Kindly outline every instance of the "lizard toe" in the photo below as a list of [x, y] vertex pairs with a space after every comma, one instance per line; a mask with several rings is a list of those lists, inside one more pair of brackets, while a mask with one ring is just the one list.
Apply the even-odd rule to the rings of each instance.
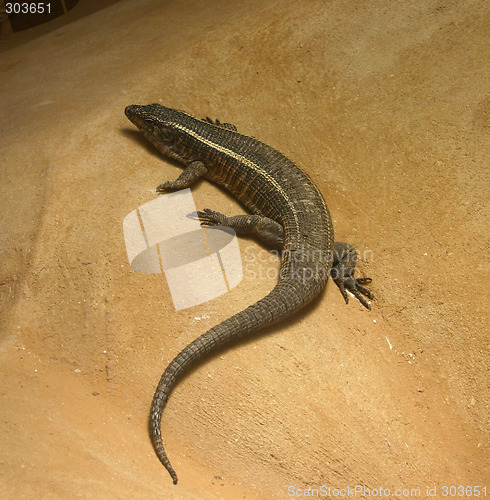
[[374, 299], [374, 294], [368, 289], [363, 286], [363, 284], [367, 284], [371, 282], [371, 278], [355, 278], [351, 276], [340, 276], [336, 277], [333, 277], [334, 282], [336, 283], [347, 305], [349, 301], [349, 292], [365, 307], [370, 310], [371, 308], [371, 303], [364, 297], [368, 297], [370, 300]]
[[200, 220], [202, 225], [209, 226], [219, 226], [226, 225], [227, 217], [220, 213], [210, 209], [206, 208], [202, 211], [197, 211], [196, 213]]

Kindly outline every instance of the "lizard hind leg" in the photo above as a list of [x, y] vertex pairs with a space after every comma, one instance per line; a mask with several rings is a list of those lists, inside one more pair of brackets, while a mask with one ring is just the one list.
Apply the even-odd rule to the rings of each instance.
[[267, 245], [276, 249], [282, 249], [284, 242], [284, 231], [282, 225], [271, 219], [263, 216], [255, 215], [248, 215], [226, 216], [216, 211], [207, 208], [202, 211], [198, 211], [195, 215], [199, 218], [203, 226], [224, 226], [232, 228], [237, 235], [245, 235], [250, 234], [254, 235]]
[[334, 258], [332, 267], [330, 273], [331, 277], [338, 287], [346, 303], [349, 303], [349, 292], [357, 298], [362, 305], [368, 309], [371, 309], [371, 303], [365, 298], [374, 299], [373, 293], [362, 285], [368, 284], [372, 281], [369, 277], [357, 278], [353, 277], [357, 258], [357, 253], [354, 247], [344, 242], [336, 242], [334, 245]]

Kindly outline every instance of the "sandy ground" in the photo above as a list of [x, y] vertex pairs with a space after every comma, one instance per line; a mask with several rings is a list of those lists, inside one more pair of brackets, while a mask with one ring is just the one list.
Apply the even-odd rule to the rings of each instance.
[[[489, 486], [489, 323], [487, 297], [489, 277], [489, 45], [490, 4], [481, 0], [404, 2], [372, 1], [190, 1], [127, 0], [5, 52], [0, 56], [1, 262], [0, 417], [1, 421], [0, 490], [1, 498], [289, 498], [310, 488], [357, 486], [382, 489], [394, 499], [397, 488], [418, 489], [422, 498], [431, 486], [442, 499], [445, 486]], [[354, 244], [365, 257], [359, 271], [372, 277], [376, 296], [371, 313], [353, 301], [347, 306], [331, 282], [322, 298], [296, 319], [222, 351], [194, 369], [177, 387], [164, 413], [164, 440], [181, 482], [175, 487], [154, 455], [147, 433], [149, 405], [160, 374], [176, 353], [205, 330], [263, 296], [275, 284], [273, 279], [244, 280], [236, 289], [206, 304], [175, 312], [164, 277], [132, 272], [127, 259], [121, 223], [129, 212], [155, 198], [154, 187], [179, 174], [179, 168], [163, 160], [141, 141], [123, 114], [125, 105], [158, 102], [201, 116], [214, 116], [279, 149], [303, 167], [323, 191], [334, 219], [337, 238]], [[195, 204], [231, 214], [244, 210], [223, 191], [205, 181], [194, 188]], [[268, 255], [251, 240], [241, 240], [243, 255]], [[278, 264], [273, 260], [254, 269], [263, 274]]]

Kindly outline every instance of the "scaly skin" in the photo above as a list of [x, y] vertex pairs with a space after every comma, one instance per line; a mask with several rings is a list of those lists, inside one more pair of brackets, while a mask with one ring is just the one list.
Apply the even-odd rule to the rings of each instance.
[[279, 279], [274, 289], [264, 298], [212, 328], [185, 347], [166, 368], [156, 389], [151, 408], [151, 435], [156, 454], [177, 484], [177, 476], [165, 452], [160, 431], [162, 413], [171, 392], [179, 379], [190, 366], [219, 347], [293, 315], [320, 294], [331, 274], [347, 302], [347, 290], [353, 293], [367, 308], [371, 306], [362, 295], [372, 298], [372, 293], [361, 285], [370, 282], [369, 278], [354, 278], [352, 274], [355, 266], [355, 249], [346, 243], [334, 243], [334, 231], [328, 208], [321, 194], [309, 176], [281, 153], [255, 139], [238, 133], [234, 126], [207, 119], [199, 120], [185, 113], [156, 104], [144, 106], [134, 105], [126, 107], [125, 114], [163, 155], [177, 160], [186, 167], [177, 180], [163, 184], [156, 189], [160, 192], [188, 188], [202, 176], [228, 189], [253, 215], [228, 217], [209, 209], [197, 213], [204, 225], [229, 225], [238, 234], [252, 233], [270, 245], [283, 250]]

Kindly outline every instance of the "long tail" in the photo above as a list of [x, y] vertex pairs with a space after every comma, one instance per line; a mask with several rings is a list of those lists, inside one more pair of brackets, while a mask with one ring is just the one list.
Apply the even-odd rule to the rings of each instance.
[[264, 298], [209, 330], [184, 348], [167, 367], [160, 380], [153, 398], [150, 416], [150, 427], [152, 443], [159, 459], [171, 476], [174, 484], [177, 484], [178, 479], [164, 449], [161, 433], [161, 417], [171, 391], [185, 370], [195, 362], [218, 347], [286, 318], [303, 307], [315, 297], [321, 290], [324, 284], [316, 283], [316, 286], [305, 287], [301, 281], [284, 281], [280, 280], [274, 289]]

